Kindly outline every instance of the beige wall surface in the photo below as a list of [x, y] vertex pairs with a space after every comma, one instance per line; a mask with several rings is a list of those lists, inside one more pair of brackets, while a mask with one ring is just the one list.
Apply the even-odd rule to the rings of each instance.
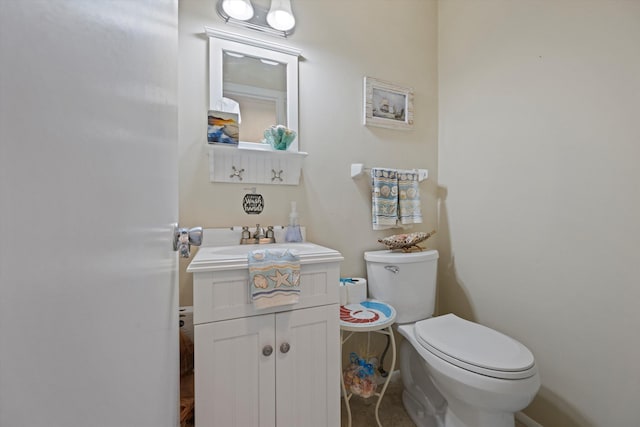
[[[414, 227], [414, 231], [430, 231], [436, 225], [437, 129], [437, 2], [430, 0], [297, 0], [292, 3], [297, 21], [295, 34], [288, 39], [276, 38], [223, 24], [215, 12], [213, 0], [180, 0], [179, 5], [179, 111], [180, 219], [183, 226], [223, 227], [237, 225], [286, 225], [290, 201], [297, 201], [301, 224], [307, 227], [307, 240], [337, 249], [345, 256], [341, 271], [344, 276], [364, 276], [366, 272], [363, 257], [364, 250], [384, 249], [376, 240], [397, 231], [372, 231], [370, 189], [367, 177], [352, 181], [349, 168], [351, 163], [402, 168], [428, 168], [431, 178], [420, 185], [425, 224]], [[265, 197], [265, 211], [259, 216], [245, 214], [241, 206], [248, 184], [209, 183], [205, 119], [208, 106], [208, 41], [204, 33], [205, 25], [285, 44], [301, 49], [303, 57], [299, 67], [300, 150], [307, 152], [300, 186], [257, 185], [257, 191]], [[413, 87], [415, 92], [415, 128], [409, 132], [362, 126], [363, 76], [370, 76]], [[192, 304], [192, 277], [184, 271], [190, 260], [181, 261], [180, 305]], [[437, 244], [435, 237], [429, 246]]]
[[640, 169], [637, 164], [640, 157], [640, 1], [497, 1], [445, 0], [439, 3], [439, 191], [440, 307], [443, 312], [453, 311], [521, 339], [534, 353], [541, 372], [542, 390], [526, 412], [544, 426], [579, 426], [626, 427], [638, 424], [640, 385], [640, 339], [640, 285]]

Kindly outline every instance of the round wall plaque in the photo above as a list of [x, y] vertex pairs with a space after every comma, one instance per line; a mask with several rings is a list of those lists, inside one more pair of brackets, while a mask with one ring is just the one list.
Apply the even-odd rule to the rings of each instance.
[[245, 194], [243, 201], [243, 208], [246, 214], [259, 214], [263, 211], [264, 207], [264, 200], [262, 195], [253, 193], [254, 194]]

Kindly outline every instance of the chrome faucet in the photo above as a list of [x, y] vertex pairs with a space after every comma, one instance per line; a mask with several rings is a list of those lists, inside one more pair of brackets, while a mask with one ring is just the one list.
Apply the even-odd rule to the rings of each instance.
[[264, 229], [260, 227], [260, 224], [256, 224], [256, 230], [253, 236], [256, 239], [261, 239], [265, 237], [264, 230]]
[[275, 243], [275, 237], [274, 230], [273, 226], [268, 226], [265, 237], [270, 240], [270, 243]]
[[254, 233], [252, 236], [248, 226], [243, 226], [242, 228], [240, 244], [260, 244], [275, 243], [275, 235], [273, 226], [268, 226], [266, 231], [259, 225], [261, 224], [256, 224], [256, 228]]
[[255, 239], [251, 237], [250, 231], [248, 226], [243, 226], [242, 228], [240, 244], [253, 244], [255, 243]]

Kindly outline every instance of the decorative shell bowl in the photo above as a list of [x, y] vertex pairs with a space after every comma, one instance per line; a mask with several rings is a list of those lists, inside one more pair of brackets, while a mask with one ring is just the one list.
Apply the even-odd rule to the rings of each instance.
[[422, 251], [422, 247], [418, 246], [418, 243], [424, 241], [436, 233], [436, 231], [434, 230], [429, 233], [423, 232], [417, 232], [406, 234], [393, 235], [382, 239], [378, 239], [378, 241], [386, 246], [389, 250], [400, 249], [405, 252], [410, 252], [413, 248]]
[[264, 135], [266, 142], [270, 144], [275, 150], [287, 150], [290, 145], [295, 139], [297, 135], [295, 131], [288, 128], [282, 125], [275, 125], [270, 127], [264, 131]]

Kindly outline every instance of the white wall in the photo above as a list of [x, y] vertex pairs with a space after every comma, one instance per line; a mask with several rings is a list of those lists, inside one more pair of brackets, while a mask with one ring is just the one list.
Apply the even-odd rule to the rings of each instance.
[[[364, 250], [384, 249], [376, 240], [395, 231], [373, 232], [371, 225], [370, 189], [367, 178], [353, 181], [349, 173], [350, 162], [362, 162], [368, 165], [430, 169], [431, 176], [436, 177], [437, 98], [436, 63], [437, 10], [435, 1], [399, 0], [391, 2], [384, 0], [297, 0], [292, 3], [297, 21], [296, 33], [288, 40], [262, 35], [266, 39], [301, 48], [304, 55], [299, 67], [300, 149], [309, 153], [303, 168], [303, 177], [299, 186], [258, 186], [258, 192], [265, 196], [265, 211], [259, 216], [245, 214], [240, 206], [248, 185], [208, 183], [205, 117], [208, 106], [208, 42], [204, 32], [205, 25], [260, 37], [259, 33], [225, 25], [216, 14], [213, 0], [181, 0], [179, 4], [180, 56], [179, 60], [180, 202], [180, 219], [185, 226], [219, 227], [237, 225], [286, 224], [291, 199], [297, 201], [302, 225], [308, 226], [308, 240], [334, 248], [343, 253], [342, 275], [365, 276]], [[363, 79], [366, 75], [413, 87], [415, 91], [415, 129], [407, 132], [362, 126]], [[436, 181], [431, 179], [420, 184], [425, 223], [415, 231], [428, 231], [436, 226]], [[183, 273], [181, 279], [181, 304], [190, 304], [192, 300], [191, 275]], [[183, 261], [182, 272], [189, 261]]]
[[459, 313], [518, 338], [534, 352], [542, 374], [542, 389], [527, 413], [545, 426], [638, 426], [640, 386], [639, 360], [640, 242], [640, 127], [638, 116], [640, 109], [640, 1], [498, 1], [444, 0], [439, 6], [439, 195], [439, 245], [442, 255], [440, 282], [441, 310]]

